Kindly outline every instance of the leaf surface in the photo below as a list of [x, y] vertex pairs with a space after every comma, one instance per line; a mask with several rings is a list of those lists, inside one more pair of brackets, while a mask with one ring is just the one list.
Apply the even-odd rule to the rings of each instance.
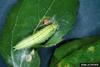
[[[37, 30], [38, 32], [38, 29], [41, 25], [40, 21], [45, 17], [49, 17], [54, 20], [58, 23], [59, 27], [56, 33], [49, 39], [45, 45], [50, 46], [56, 45], [58, 43], [64, 39], [61, 38], [71, 30], [74, 23], [75, 23], [76, 15], [78, 4], [78, 0], [60, 0], [62, 1], [56, 0], [48, 0], [50, 1], [46, 0], [18, 0], [18, 3], [14, 5], [13, 9], [12, 9], [8, 15], [7, 20], [7, 21], [4, 28], [2, 33], [2, 37], [0, 39], [0, 43], [2, 47], [0, 47], [0, 50], [2, 55], [8, 64], [11, 65], [10, 67], [15, 64], [18, 64], [19, 67], [19, 63], [23, 65], [20, 65], [23, 67], [24, 64], [27, 64], [27, 62], [21, 62], [21, 57], [23, 53], [26, 54], [23, 52], [25, 52], [24, 50], [15, 52], [13, 49], [13, 45], [14, 47], [18, 42], [22, 40], [26, 37], [32, 34], [32, 33], [34, 34]], [[36, 51], [35, 55], [35, 59], [37, 59], [37, 61], [34, 61], [34, 59], [31, 60], [35, 63], [37, 63], [37, 66], [34, 64], [29, 63], [29, 66], [26, 67], [32, 67], [30, 66], [35, 65], [33, 66], [35, 67], [39, 67], [40, 63], [40, 61], [37, 51]], [[30, 50], [25, 51], [29, 53], [30, 53]], [[16, 62], [16, 63], [14, 62], [13, 61], [13, 58]], [[14, 63], [10, 63], [11, 61], [12, 59], [12, 62]], [[17, 55], [18, 57], [15, 56]], [[11, 60], [9, 61], [10, 58]]]

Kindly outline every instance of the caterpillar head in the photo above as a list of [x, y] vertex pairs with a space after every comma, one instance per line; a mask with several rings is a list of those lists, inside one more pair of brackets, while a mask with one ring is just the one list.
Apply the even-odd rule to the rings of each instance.
[[55, 22], [55, 17], [44, 17], [40, 22], [44, 25], [46, 26], [51, 24]]

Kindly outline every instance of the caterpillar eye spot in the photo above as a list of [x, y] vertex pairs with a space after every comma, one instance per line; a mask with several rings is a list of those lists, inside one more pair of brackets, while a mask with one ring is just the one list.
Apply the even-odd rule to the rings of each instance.
[[44, 25], [48, 25], [50, 23], [48, 19], [44, 19], [43, 23]]

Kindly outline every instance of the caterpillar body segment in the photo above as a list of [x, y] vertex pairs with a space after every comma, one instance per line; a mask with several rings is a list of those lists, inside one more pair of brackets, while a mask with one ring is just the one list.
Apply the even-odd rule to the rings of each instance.
[[36, 45], [44, 42], [53, 35], [56, 31], [57, 30], [58, 24], [54, 23], [51, 24], [42, 29], [36, 33], [27, 37], [21, 41], [15, 46], [13, 47], [16, 51], [17, 50], [28, 48], [33, 47]]

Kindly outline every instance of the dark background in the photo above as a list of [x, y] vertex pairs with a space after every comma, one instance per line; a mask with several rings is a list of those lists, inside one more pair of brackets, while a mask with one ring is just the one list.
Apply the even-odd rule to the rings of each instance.
[[[70, 33], [70, 35], [69, 33], [66, 37], [66, 39], [74, 38], [78, 38], [76, 37], [80, 38], [85, 36], [94, 35], [99, 35], [100, 33], [100, 0], [80, 0], [80, 4], [78, 13], [77, 17], [77, 21], [73, 29]], [[14, 0], [0, 0], [0, 33], [5, 22], [5, 20], [7, 16], [7, 14], [10, 10], [13, 5], [14, 4], [18, 1]], [[40, 50], [40, 57], [42, 58], [41, 61], [42, 59], [41, 67], [47, 67], [48, 61], [49, 60], [51, 55], [52, 55], [52, 50], [53, 52], [54, 48], [43, 48], [41, 49]], [[4, 62], [1, 56], [0, 57], [1, 57], [0, 60], [0, 67], [7, 67]]]

